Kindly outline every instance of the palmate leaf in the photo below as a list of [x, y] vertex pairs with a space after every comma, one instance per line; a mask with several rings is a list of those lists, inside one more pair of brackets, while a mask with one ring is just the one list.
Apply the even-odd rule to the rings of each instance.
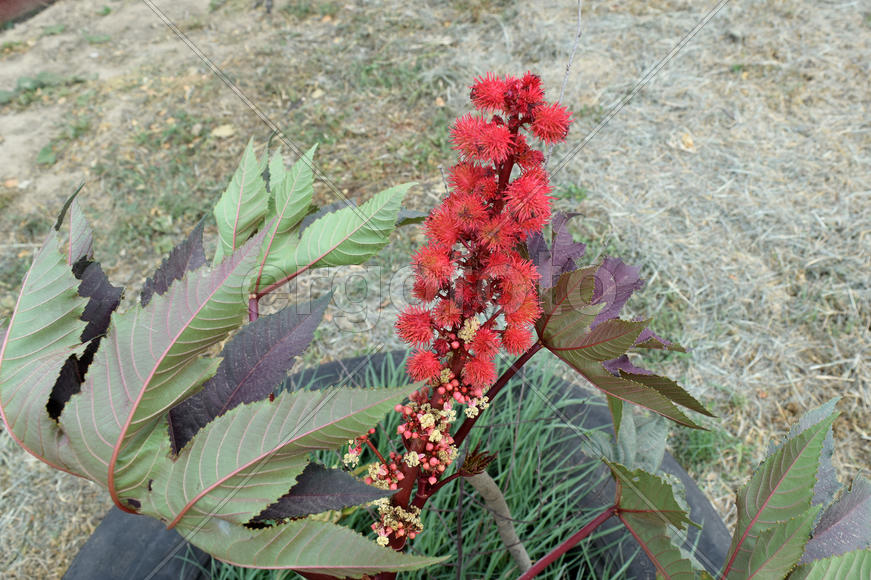
[[253, 141], [249, 141], [239, 165], [227, 188], [214, 208], [218, 231], [218, 244], [213, 263], [217, 264], [246, 242], [263, 223], [266, 214], [268, 197], [265, 183], [261, 174], [263, 169], [253, 150]]
[[68, 444], [46, 409], [46, 404], [64, 363], [80, 344], [80, 337], [87, 323], [80, 319], [87, 301], [77, 293], [78, 282], [67, 263], [67, 257], [60, 251], [58, 231], [52, 230], [35, 257], [32, 265], [24, 279], [21, 291], [0, 348], [0, 410], [5, 428], [25, 450], [56, 468], [79, 473], [70, 463], [65, 450]]
[[[674, 403], [711, 416], [700, 403], [676, 383], [631, 364], [625, 355], [645, 333], [652, 335], [647, 329], [647, 321], [626, 321], [615, 318], [601, 319], [604, 311], [613, 316], [621, 307], [638, 284], [637, 271], [624, 265], [618, 260], [608, 260], [603, 265], [568, 272], [560, 276], [553, 288], [540, 290], [542, 314], [536, 323], [536, 330], [543, 345], [607, 395], [607, 399], [617, 433], [619, 434], [623, 402], [630, 402], [651, 410], [688, 427], [701, 428], [677, 408]], [[624, 370], [635, 371], [629, 375]]]
[[153, 297], [146, 308], [136, 307], [121, 315], [115, 315], [79, 394], [72, 397], [60, 418], [61, 426], [69, 436], [79, 468], [90, 478], [107, 486], [114, 501], [121, 507], [121, 496], [135, 494], [135, 489], [146, 485], [149, 466], [162, 451], [159, 446], [146, 445], [164, 414], [182, 399], [191, 394], [216, 368], [218, 362], [201, 356], [240, 324], [245, 311], [248, 282], [246, 276], [257, 257], [262, 238], [259, 234], [214, 270], [200, 271], [173, 284], [165, 295]]
[[[360, 578], [365, 574], [373, 575], [381, 571], [407, 571], [438, 564], [448, 557], [434, 558], [408, 555], [380, 546], [349, 529], [334, 524], [308, 519], [297, 520], [282, 525], [256, 530], [230, 524], [222, 520], [213, 518], [204, 521], [202, 526], [179, 526], [178, 530], [188, 541], [206, 551], [219, 560], [238, 566], [271, 569], [287, 569], [343, 577]], [[291, 567], [286, 562], [294, 562]]]
[[238, 406], [210, 422], [180, 452], [176, 461], [166, 460], [156, 467], [148, 493], [141, 500], [143, 512], [161, 517], [171, 527], [179, 524], [196, 525], [205, 518], [220, 518], [239, 525], [246, 523], [287, 492], [308, 462], [307, 453], [319, 449], [333, 449], [365, 432], [414, 389], [414, 385], [405, 387], [385, 389], [330, 389], [281, 393], [274, 401], [265, 400]]
[[671, 533], [675, 530], [685, 530], [687, 525], [694, 525], [683, 508], [676, 501], [671, 486], [662, 479], [641, 469], [631, 470], [620, 464], [606, 461], [617, 483], [616, 492], [617, 517], [633, 536], [661, 575], [665, 578], [695, 578], [695, 568], [693, 562], [683, 554], [679, 546], [672, 540]]
[[871, 550], [859, 550], [840, 555], [819, 560], [800, 566], [789, 575], [789, 580], [820, 580], [843, 579], [862, 579], [871, 578]]
[[641, 383], [621, 377], [617, 377], [608, 372], [601, 362], [588, 360], [574, 351], [568, 350], [554, 352], [558, 357], [568, 364], [595, 387], [601, 390], [609, 396], [609, 406], [611, 402], [611, 398], [635, 404], [664, 416], [682, 425], [693, 428], [703, 429], [688, 417], [665, 396], [653, 388]]
[[198, 431], [212, 420], [240, 404], [265, 399], [286, 378], [295, 358], [307, 348], [331, 298], [330, 294], [313, 303], [297, 305], [258, 319], [242, 328], [225, 346], [221, 354], [221, 362], [214, 376], [206, 382], [202, 390], [184, 401], [169, 412], [169, 432], [174, 453], [178, 452]]
[[[765, 531], [797, 517], [799, 521], [808, 516], [813, 496], [813, 487], [807, 483], [815, 481], [824, 440], [837, 414], [831, 413], [791, 438], [763, 462], [737, 497], [738, 518], [734, 535], [722, 576], [726, 578], [747, 578], [754, 564], [767, 553], [773, 557], [776, 546], [763, 542], [762, 555], [755, 549]], [[799, 535], [793, 541], [800, 545], [792, 564], [800, 557], [807, 538]]]
[[339, 510], [346, 507], [364, 504], [377, 499], [392, 495], [396, 492], [367, 485], [344, 471], [336, 469], [330, 469], [316, 463], [309, 463], [297, 479], [290, 491], [251, 520], [257, 522], [295, 518], [331, 510]]

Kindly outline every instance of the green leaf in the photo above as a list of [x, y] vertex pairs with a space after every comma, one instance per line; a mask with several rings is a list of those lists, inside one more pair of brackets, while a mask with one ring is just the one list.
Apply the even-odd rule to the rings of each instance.
[[575, 351], [557, 351], [553, 353], [573, 368], [593, 385], [612, 397], [641, 406], [666, 417], [678, 423], [692, 428], [704, 429], [690, 419], [665, 397], [655, 390], [643, 384], [620, 377], [614, 376], [603, 367], [601, 362], [592, 361], [580, 355]]
[[688, 524], [695, 525], [675, 498], [671, 486], [659, 477], [639, 469], [631, 470], [620, 464], [606, 461], [617, 483], [616, 500], [618, 507], [617, 516], [633, 536], [656, 567], [658, 572], [666, 578], [695, 578], [694, 563], [684, 555], [679, 546], [674, 543], [669, 530], [685, 530]]
[[289, 261], [281, 267], [287, 274], [296, 273], [315, 267], [350, 265], [363, 263], [385, 246], [394, 227], [401, 203], [413, 183], [409, 183], [390, 188], [379, 193], [359, 207], [346, 207], [319, 218], [304, 230], [298, 244]]
[[253, 530], [213, 518], [204, 521], [204, 525], [195, 527], [179, 526], [179, 532], [189, 541], [218, 559], [237, 566], [271, 569], [290, 569], [339, 577], [361, 578], [363, 574], [373, 575], [382, 571], [408, 571], [438, 564], [447, 558], [432, 558], [408, 555], [381, 546], [348, 529], [326, 522], [304, 519], [260, 530]]
[[317, 146], [312, 146], [302, 157], [296, 161], [289, 171], [284, 170], [283, 161], [280, 154], [276, 153], [270, 163], [270, 188], [273, 202], [273, 206], [266, 220], [277, 219], [273, 231], [278, 235], [284, 235], [293, 230], [307, 213], [312, 200], [313, 190], [313, 172], [312, 168], [313, 158]]
[[824, 440], [837, 414], [831, 413], [792, 438], [764, 461], [737, 497], [738, 520], [723, 575], [725, 577], [746, 578], [752, 555], [762, 533], [791, 519], [805, 516], [810, 507]]
[[216, 219], [219, 239], [213, 263], [217, 264], [223, 259], [245, 243], [262, 225], [266, 214], [268, 197], [265, 183], [261, 175], [262, 167], [253, 150], [253, 141], [249, 141], [239, 165], [224, 193], [214, 208], [214, 214]]
[[621, 430], [623, 411], [623, 401], [616, 397], [606, 394], [606, 398], [609, 410], [611, 415], [616, 437], [619, 439]]
[[75, 471], [65, 455], [66, 441], [46, 410], [46, 405], [63, 363], [80, 345], [79, 338], [87, 323], [80, 319], [87, 300], [77, 294], [78, 281], [73, 275], [59, 246], [59, 233], [53, 229], [40, 249], [24, 279], [21, 291], [6, 333], [0, 346], [0, 410], [6, 430], [29, 452], [55, 468]]
[[135, 307], [121, 315], [115, 315], [83, 383], [81, 392], [73, 396], [60, 417], [61, 425], [68, 434], [79, 464], [88, 477], [107, 486], [117, 505], [123, 495], [131, 495], [148, 482], [143, 480], [153, 462], [164, 453], [162, 443], [168, 440], [164, 416], [170, 408], [192, 393], [213, 373], [219, 361], [201, 356], [241, 323], [245, 312], [249, 273], [258, 255], [262, 238], [260, 234], [212, 270], [202, 269], [191, 273], [170, 286], [166, 294], [154, 296], [146, 308]]
[[671, 401], [697, 412], [713, 418], [713, 414], [674, 381], [665, 377], [654, 375], [634, 374], [621, 372], [621, 377], [644, 385], [653, 389]]
[[415, 390], [415, 385], [390, 389], [353, 389], [349, 388], [286, 392], [271, 401], [267, 399], [238, 406], [210, 422], [181, 450], [176, 461], [165, 461], [157, 470], [150, 495], [138, 499], [148, 513], [162, 517], [172, 525], [183, 522], [201, 522], [204, 518], [217, 517], [242, 525], [288, 492], [308, 462], [306, 455], [315, 449], [334, 449], [365, 432], [399, 402]]
[[776, 526], [765, 529], [759, 536], [753, 547], [746, 568], [737, 566], [732, 569], [727, 579], [742, 580], [749, 578], [784, 578], [799, 560], [809, 537], [816, 517], [820, 510], [820, 506], [814, 506], [803, 513]]
[[846, 554], [814, 561], [814, 562], [800, 566], [789, 576], [789, 580], [821, 580], [844, 579], [860, 579], [871, 578], [871, 550], [866, 549], [850, 552]]
[[285, 170], [283, 160], [278, 152], [273, 156], [269, 166], [271, 198], [267, 221], [275, 220], [264, 239], [264, 249], [255, 283], [255, 290], [259, 290], [264, 279], [274, 282], [287, 274], [282, 269], [288, 255], [292, 254], [298, 242], [298, 238], [293, 234], [309, 210], [313, 193], [313, 178], [312, 163], [316, 146], [314, 146], [295, 163], [289, 172]]

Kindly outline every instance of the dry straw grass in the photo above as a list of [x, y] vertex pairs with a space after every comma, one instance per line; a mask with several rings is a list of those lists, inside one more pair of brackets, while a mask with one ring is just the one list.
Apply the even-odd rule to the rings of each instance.
[[[871, 456], [869, 365], [871, 302], [871, 127], [869, 123], [871, 18], [852, 3], [795, 1], [730, 2], [554, 179], [559, 185], [587, 189], [587, 201], [563, 197], [560, 209], [579, 211], [578, 234], [595, 241], [590, 253], [618, 251], [628, 263], [641, 264], [649, 285], [631, 305], [632, 312], [655, 315], [658, 328], [692, 348], [690, 356], [667, 360], [656, 367], [714, 406], [737, 445], [720, 451], [695, 474], [730, 522], [732, 495], [772, 438], [781, 435], [798, 413], [833, 396], [842, 396], [836, 433], [839, 474], [844, 478], [868, 467]], [[507, 2], [472, 0], [450, 4], [386, 1], [346, 5], [279, 0], [269, 19], [242, 0], [227, 1], [214, 13], [192, 0], [158, 4], [271, 116], [279, 120], [302, 146], [326, 140], [319, 153], [323, 170], [352, 198], [366, 197], [382, 186], [412, 179], [423, 182], [411, 206], [430, 208], [442, 191], [438, 165], [451, 163], [442, 125], [466, 108], [466, 85], [473, 74], [535, 70], [557, 92], [575, 32], [575, 2]], [[93, 132], [73, 140], [68, 153], [49, 172], [32, 163], [52, 131], [50, 122], [27, 134], [34, 118], [59, 119], [76, 108], [73, 97], [0, 110], [10, 166], [2, 168], [5, 244], [38, 243], [60, 201], [84, 173], [91, 195], [104, 195], [109, 203], [85, 197], [103, 234], [125, 219], [123, 198], [89, 172], [98, 159], [146, 159], [146, 163], [195, 167], [192, 190], [202, 195], [203, 171], [226, 174], [249, 134], [267, 135], [261, 124], [135, 0], [111, 4], [113, 13], [94, 24], [101, 0], [60, 3], [0, 37], [2, 41], [23, 41], [0, 54], [0, 89], [15, 85], [15, 66], [86, 74], [100, 65], [100, 77], [75, 90], [94, 90], [87, 105]], [[574, 144], [701, 18], [708, 7], [684, 1], [585, 2], [584, 29], [563, 102], [578, 114], [572, 137]], [[105, 494], [88, 484], [40, 466], [0, 434], [0, 566], [7, 578], [58, 577], [107, 505]], [[367, 279], [369, 294], [344, 310], [364, 308], [381, 325], [365, 329], [338, 308], [331, 310], [307, 364], [396, 343], [390, 326], [397, 304], [373, 289], [377, 275], [371, 268], [301, 281], [301, 288], [323, 289], [331, 283]], [[116, 281], [136, 287], [159, 258], [153, 246], [175, 240], [196, 220], [188, 216], [143, 244], [141, 238], [113, 239], [117, 252], [98, 252]], [[203, 147], [179, 161], [173, 148], [146, 151], [135, 139], [136, 128], [164, 127], [171, 112], [180, 108], [204, 119]], [[420, 233], [403, 232], [379, 264], [383, 278], [402, 268]], [[114, 36], [111, 46], [90, 47], [79, 32], [99, 25]], [[220, 124], [233, 124], [236, 136], [222, 141], [207, 132]], [[4, 260], [16, 260], [22, 246], [6, 246]], [[65, 23], [65, 33], [45, 36], [44, 29]], [[321, 201], [334, 201], [327, 187], [319, 187]], [[570, 146], [555, 150], [554, 161], [567, 154]]]

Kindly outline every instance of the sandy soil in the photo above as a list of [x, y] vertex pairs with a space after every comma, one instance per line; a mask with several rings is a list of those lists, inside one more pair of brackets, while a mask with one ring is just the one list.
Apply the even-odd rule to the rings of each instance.
[[[565, 193], [557, 206], [582, 212], [577, 233], [595, 241], [591, 253], [620, 250], [627, 262], [641, 264], [649, 286], [631, 309], [655, 316], [693, 351], [690, 356], [666, 361], [658, 367], [715, 407], [731, 439], [697, 475], [726, 519], [732, 518], [731, 497], [771, 438], [781, 434], [798, 413], [833, 396], [842, 397], [836, 430], [838, 470], [844, 480], [871, 464], [869, 368], [871, 304], [871, 69], [871, 7], [862, 3], [763, 0], [729, 3], [580, 151], [571, 150], [708, 11], [708, 4], [674, 1], [584, 2], [583, 32], [563, 100], [577, 114], [570, 144], [554, 152], [555, 179]], [[82, 200], [100, 231], [98, 252], [115, 282], [134, 288], [215, 199], [250, 134], [263, 143], [270, 133], [257, 116], [206, 67], [145, 2], [130, 0], [63, 0], [31, 19], [0, 33], [0, 90], [13, 90], [21, 78], [49, 72], [65, 82], [0, 106], [0, 270], [0, 309], [7, 313], [19, 278], [65, 197], [85, 180]], [[272, 16], [244, 1], [174, 0], [153, 3], [263, 111], [304, 147], [321, 140], [320, 167], [347, 196], [364, 197], [384, 186], [413, 179], [422, 183], [410, 205], [431, 208], [440, 190], [439, 166], [452, 162], [438, 128], [466, 109], [467, 85], [474, 74], [534, 70], [557, 95], [575, 32], [575, 3], [466, 0], [449, 5], [391, 1], [330, 3], [277, 0]], [[103, 490], [41, 466], [0, 433], [0, 568], [8, 578], [58, 578], [109, 504]], [[323, 359], [343, 354], [348, 345], [395, 344], [385, 323], [378, 332], [347, 335], [339, 324], [327, 324], [316, 348]], [[167, 167], [179, 167], [165, 175], [179, 184], [171, 196], [149, 197]], [[36, 163], [47, 145], [57, 151], [54, 165]], [[192, 118], [179, 142], [173, 140], [184, 113]], [[195, 209], [177, 208], [167, 197], [184, 198]], [[321, 186], [320, 201], [332, 201], [329, 189]]]

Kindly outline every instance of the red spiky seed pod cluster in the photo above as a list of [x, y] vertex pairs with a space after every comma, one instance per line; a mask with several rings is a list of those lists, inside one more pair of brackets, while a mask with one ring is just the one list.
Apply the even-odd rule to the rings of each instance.
[[[397, 407], [405, 421], [397, 428], [407, 452], [403, 457], [392, 452], [387, 464], [374, 469], [370, 478], [380, 486], [395, 489], [401, 474], [416, 470], [419, 489], [435, 485], [457, 454], [450, 433], [454, 404], [468, 405], [464, 412], [471, 418], [489, 403], [484, 393], [496, 380], [495, 356], [501, 348], [512, 354], [521, 354], [532, 342], [531, 326], [540, 314], [536, 289], [538, 274], [532, 263], [517, 250], [530, 233], [539, 232], [550, 219], [551, 189], [542, 151], [531, 148], [523, 132], [550, 145], [565, 139], [572, 115], [562, 105], [546, 103], [539, 77], [529, 73], [520, 78], [487, 74], [476, 79], [471, 89], [471, 100], [480, 113], [461, 116], [451, 129], [452, 142], [460, 157], [447, 178], [453, 190], [424, 222], [428, 241], [413, 257], [414, 276], [413, 295], [420, 302], [403, 310], [395, 326], [400, 338], [417, 348], [407, 362], [407, 372], [415, 381], [427, 381], [427, 385], [412, 396], [409, 404]], [[396, 530], [395, 508], [405, 507], [395, 503], [382, 505], [382, 519], [372, 526], [382, 543]]]

